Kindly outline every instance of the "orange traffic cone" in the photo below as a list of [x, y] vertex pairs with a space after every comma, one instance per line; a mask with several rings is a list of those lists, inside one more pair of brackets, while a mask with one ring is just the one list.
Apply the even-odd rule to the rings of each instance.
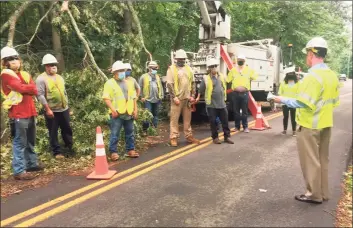
[[100, 179], [104, 180], [109, 179], [116, 174], [117, 171], [113, 170], [108, 170], [108, 164], [106, 156], [103, 138], [102, 131], [100, 126], [98, 126], [96, 130], [96, 152], [95, 165], [95, 169], [92, 173], [87, 176], [87, 179]]
[[256, 119], [255, 122], [255, 126], [250, 129], [254, 130], [261, 130], [259, 131], [265, 130], [262, 111], [261, 110], [261, 105], [258, 104], [257, 109]]

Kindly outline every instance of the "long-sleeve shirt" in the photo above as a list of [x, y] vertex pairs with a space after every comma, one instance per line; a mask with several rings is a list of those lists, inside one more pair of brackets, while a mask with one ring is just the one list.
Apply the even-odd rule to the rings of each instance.
[[[145, 77], [149, 77], [150, 85], [150, 93], [147, 99], [145, 99], [149, 102], [153, 103], [157, 103], [161, 100], [158, 97], [159, 90], [158, 87], [156, 76], [155, 76], [151, 74], [145, 74], [141, 76], [139, 80], [139, 84], [141, 89], [140, 97], [144, 95], [144, 83]], [[162, 95], [162, 99], [164, 96], [164, 92], [162, 87], [161, 89]]]
[[2, 88], [5, 95], [8, 95], [12, 90], [21, 93], [23, 97], [21, 103], [12, 106], [9, 111], [9, 118], [29, 118], [37, 115], [34, 101], [33, 96], [37, 95], [37, 88], [31, 77], [29, 84], [27, 84], [20, 73], [16, 73], [20, 80], [8, 74], [4, 73], [1, 76], [2, 83]]
[[167, 86], [172, 100], [174, 97], [178, 97], [179, 100], [182, 100], [187, 99], [192, 96], [194, 97], [196, 92], [196, 86], [194, 78], [194, 75], [192, 75], [191, 90], [190, 92], [189, 87], [189, 81], [187, 73], [186, 66], [182, 67], [178, 67], [178, 83], [179, 93], [175, 95], [174, 86], [174, 75], [171, 69], [172, 68], [168, 68], [166, 80], [167, 80]]
[[[46, 79], [44, 75], [40, 75], [36, 80], [36, 84], [38, 91], [38, 95], [37, 97], [39, 101], [42, 105], [44, 105], [48, 104], [48, 103], [45, 96], [46, 95], [46, 91], [48, 87], [47, 79]], [[50, 107], [53, 112], [62, 112], [67, 110], [68, 108], [69, 107], [56, 109]], [[56, 81], [56, 77], [48, 76], [51, 77], [52, 77], [53, 80]], [[67, 96], [67, 93], [65, 88], [64, 95]]]

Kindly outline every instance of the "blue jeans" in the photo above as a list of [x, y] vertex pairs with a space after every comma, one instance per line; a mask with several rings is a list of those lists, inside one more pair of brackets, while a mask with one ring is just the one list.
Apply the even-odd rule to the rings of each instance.
[[110, 118], [110, 123], [109, 125], [111, 133], [110, 135], [109, 148], [110, 153], [117, 153], [117, 145], [119, 140], [120, 134], [122, 127], [124, 127], [125, 135], [126, 148], [126, 152], [130, 151], [135, 149], [134, 136], [134, 121], [133, 119], [127, 120], [121, 119], [120, 117], [116, 118]]
[[22, 118], [14, 120], [14, 128], [15, 128], [13, 144], [13, 160], [12, 164], [14, 175], [20, 174], [26, 171], [26, 169], [37, 167], [38, 163], [37, 156], [34, 150], [36, 134], [35, 117], [28, 118]]
[[[150, 103], [152, 102], [145, 101], [145, 108], [149, 110], [152, 113], [153, 117], [153, 118], [152, 122], [154, 127], [157, 127], [158, 123], [158, 111], [160, 102], [156, 103]], [[146, 131], [149, 127], [149, 122], [144, 122], [143, 125], [143, 130], [145, 130]]]

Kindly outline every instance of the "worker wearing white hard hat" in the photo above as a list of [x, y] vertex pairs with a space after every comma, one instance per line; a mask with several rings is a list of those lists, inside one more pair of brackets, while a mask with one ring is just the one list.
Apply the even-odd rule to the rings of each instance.
[[[158, 72], [159, 66], [156, 61], [150, 61], [148, 64], [148, 73], [143, 74], [140, 78], [139, 82], [141, 89], [141, 100], [144, 104], [144, 107], [151, 112], [153, 116], [152, 123], [154, 128], [157, 128], [158, 123], [158, 119], [159, 107], [164, 96], [164, 93], [161, 78]], [[143, 131], [145, 135], [150, 125], [148, 121], [143, 123]]]
[[126, 79], [132, 81], [134, 85], [135, 93], [136, 91], [136, 96], [139, 97], [140, 93], [141, 90], [139, 85], [137, 81], [132, 75], [132, 68], [130, 63], [125, 63], [125, 65], [126, 73], [125, 71]]
[[231, 89], [234, 91], [230, 94], [231, 98], [231, 104], [233, 108], [234, 117], [235, 123], [235, 128], [238, 132], [240, 130], [241, 122], [245, 133], [249, 133], [248, 122], [248, 107], [249, 93], [252, 80], [256, 80], [258, 76], [257, 72], [256, 72], [247, 65], [245, 64], [246, 60], [246, 56], [244, 54], [240, 54], [237, 56], [237, 60], [236, 64], [228, 74], [227, 81], [229, 83], [231, 83]]
[[190, 143], [200, 144], [200, 141], [194, 138], [192, 134], [191, 121], [191, 117], [192, 111], [191, 107], [195, 102], [195, 97], [196, 91], [195, 84], [194, 75], [191, 68], [186, 63], [187, 56], [184, 50], [180, 49], [175, 52], [176, 63], [172, 64], [168, 69], [167, 74], [167, 85], [170, 95], [171, 101], [170, 124], [170, 136], [171, 146], [175, 147], [178, 145], [179, 129], [179, 118], [181, 113], [183, 113], [184, 131], [184, 135], [187, 141]]
[[35, 148], [36, 122], [35, 118], [37, 114], [33, 96], [37, 95], [37, 88], [29, 73], [21, 70], [21, 63], [19, 55], [15, 49], [10, 47], [4, 47], [1, 51], [1, 61], [2, 65], [1, 78], [1, 92], [5, 99], [2, 104], [3, 108], [8, 110], [9, 118], [14, 120], [14, 125], [12, 125], [13, 141], [13, 159], [12, 166], [14, 174], [14, 178], [20, 180], [28, 180], [36, 177], [30, 172], [42, 170], [38, 163], [38, 159], [34, 149]]
[[284, 104], [289, 107], [297, 108], [296, 122], [298, 123], [299, 127], [297, 135], [297, 144], [299, 157], [306, 186], [306, 193], [294, 196], [296, 200], [309, 203], [320, 204], [325, 200], [329, 200], [328, 173], [329, 149], [329, 145], [333, 123], [333, 109], [339, 105], [339, 82], [336, 75], [324, 62], [328, 49], [327, 42], [321, 37], [315, 37], [309, 41], [303, 51], [306, 55], [306, 63], [310, 68], [307, 75], [299, 86], [298, 90], [298, 94], [295, 98], [279, 97], [274, 97], [275, 102]]
[[200, 90], [200, 94], [204, 96], [206, 104], [206, 107], [209, 118], [211, 130], [211, 136], [214, 144], [222, 144], [218, 136], [218, 131], [216, 122], [216, 118], [219, 117], [221, 122], [224, 135], [224, 142], [231, 144], [235, 144], [230, 138], [230, 130], [228, 124], [228, 113], [226, 103], [226, 92], [227, 88], [226, 79], [224, 75], [218, 71], [219, 59], [211, 58], [206, 61], [209, 74], [204, 77], [201, 83]]
[[[52, 154], [57, 159], [62, 159], [66, 156], [74, 156], [75, 152], [73, 148], [73, 134], [70, 122], [70, 112], [68, 104], [68, 98], [65, 86], [65, 79], [57, 73], [58, 69], [58, 60], [51, 54], [47, 54], [43, 56], [42, 63], [45, 71], [37, 77], [36, 82], [38, 93], [38, 99], [45, 111], [44, 117], [45, 117], [46, 124], [49, 134], [49, 138]], [[65, 154], [60, 146], [58, 139], [58, 131], [60, 128], [63, 141], [67, 150], [67, 154]]]
[[107, 106], [110, 117], [109, 124], [110, 129], [109, 150], [111, 156], [111, 160], [116, 161], [119, 159], [118, 150], [117, 148], [121, 130], [124, 126], [125, 138], [125, 150], [126, 156], [135, 158], [140, 155], [135, 150], [134, 125], [134, 119], [137, 119], [138, 110], [137, 105], [137, 98], [134, 83], [130, 80], [126, 80], [126, 70], [127, 66], [121, 61], [116, 61], [112, 66], [111, 70], [113, 74], [113, 78], [109, 79], [104, 85], [103, 95], [102, 97]]

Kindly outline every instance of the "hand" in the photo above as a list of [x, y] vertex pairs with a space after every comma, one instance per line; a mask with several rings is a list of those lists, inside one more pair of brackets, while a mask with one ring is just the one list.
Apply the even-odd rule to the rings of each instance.
[[190, 97], [189, 100], [191, 104], [192, 102], [192, 105], [195, 101], [194, 97]]
[[279, 96], [275, 96], [274, 101], [276, 103], [281, 103], [282, 97]]
[[54, 118], [54, 114], [51, 109], [48, 109], [46, 112], [46, 116], [51, 119], [52, 118]]
[[138, 109], [134, 110], [133, 115], [134, 119], [136, 120], [138, 117], [138, 110], [136, 110]]
[[113, 110], [115, 111], [112, 111], [112, 118], [116, 118], [120, 115], [116, 112], [118, 111]]
[[198, 96], [195, 101], [195, 105], [196, 104], [199, 102], [200, 98]]
[[179, 105], [180, 103], [180, 101], [176, 96], [173, 100], [176, 105]]
[[144, 101], [145, 103], [146, 99], [142, 97], [141, 100], [143, 103]]
[[73, 111], [70, 111], [69, 114], [71, 116], [74, 114]]

